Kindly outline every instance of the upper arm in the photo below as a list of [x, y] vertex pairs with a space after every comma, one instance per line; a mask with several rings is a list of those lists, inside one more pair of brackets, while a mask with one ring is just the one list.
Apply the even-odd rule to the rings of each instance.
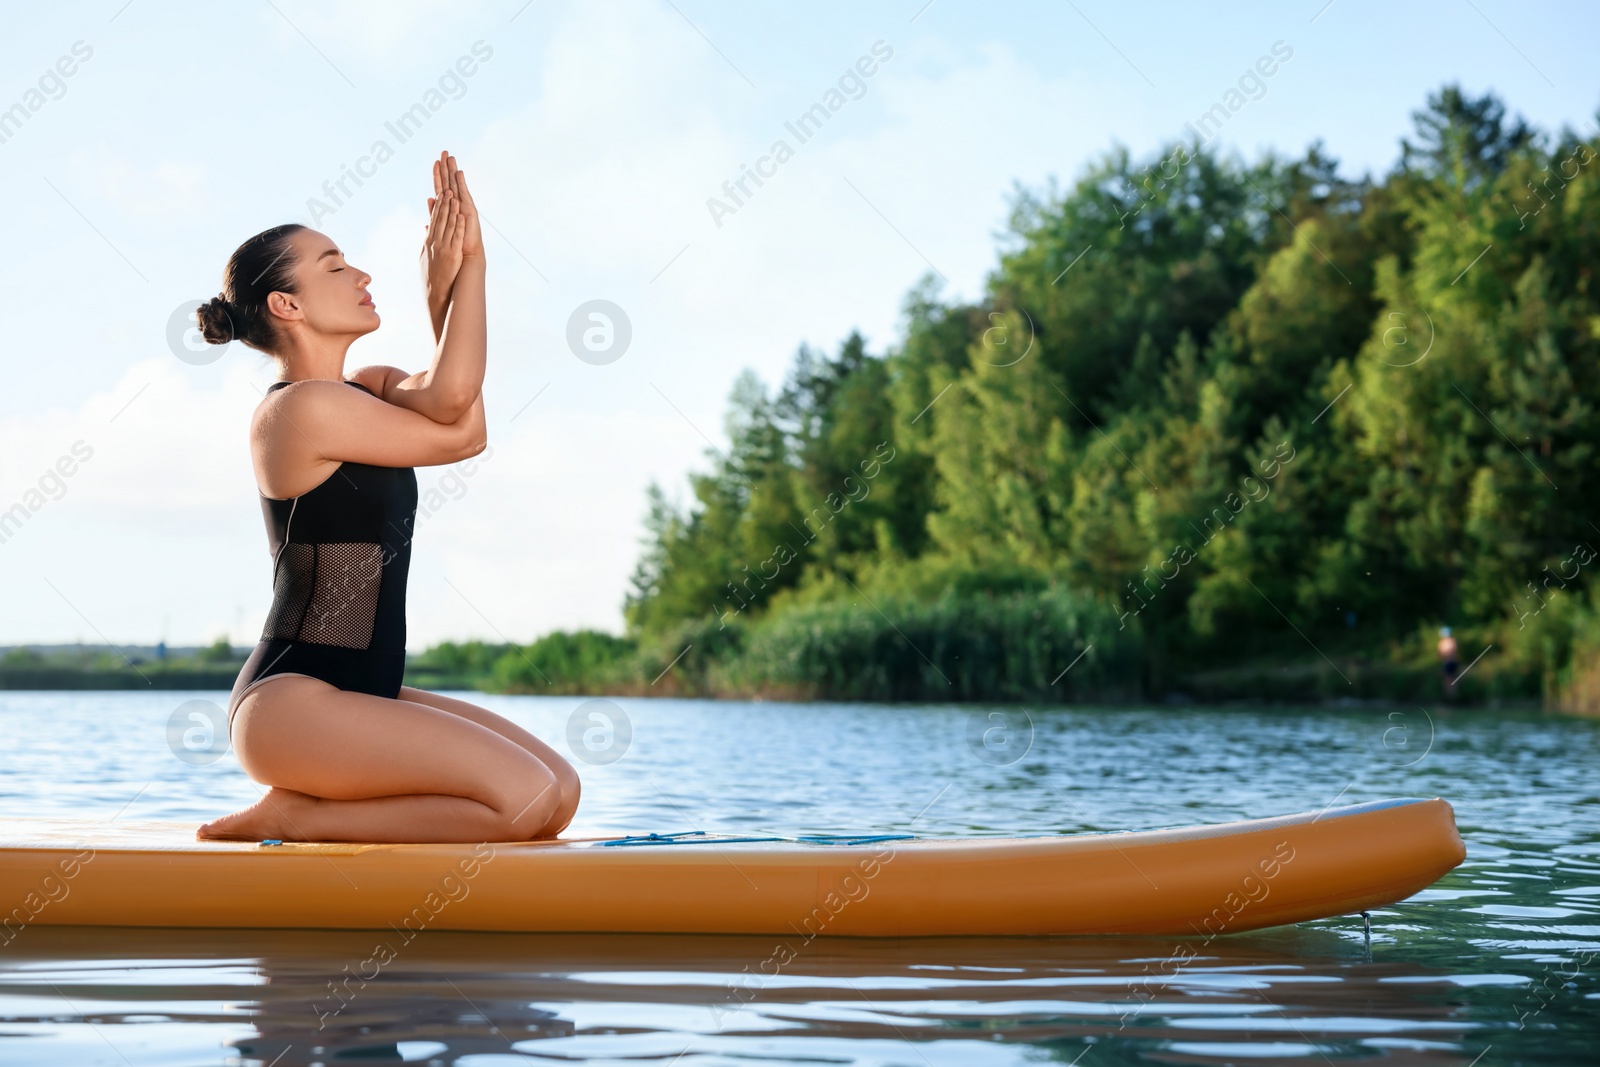
[[371, 365], [359, 369], [351, 374], [348, 380], [356, 382], [368, 388], [378, 397], [386, 401], [392, 402], [391, 392], [398, 383], [409, 376], [406, 371], [391, 366], [379, 365]]
[[362, 368], [352, 374], [350, 380], [365, 386], [386, 402], [420, 413], [436, 421], [455, 422], [473, 405], [474, 397], [443, 397], [431, 380], [431, 374], [428, 370], [412, 373], [390, 366], [375, 365]]
[[451, 423], [439, 423], [413, 410], [387, 403], [358, 389], [329, 381], [306, 380], [285, 388], [264, 408], [257, 431], [270, 437], [276, 449], [311, 464], [319, 460], [345, 461], [392, 467], [432, 466], [452, 463], [479, 453], [483, 444], [482, 420], [465, 417]]

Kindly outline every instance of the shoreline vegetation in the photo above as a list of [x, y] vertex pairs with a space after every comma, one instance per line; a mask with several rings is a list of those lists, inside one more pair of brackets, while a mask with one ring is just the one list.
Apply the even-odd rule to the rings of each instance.
[[[708, 450], [684, 501], [652, 484], [621, 637], [589, 630], [550, 633], [528, 644], [443, 643], [411, 658], [408, 683], [494, 692], [872, 701], [1151, 704], [1266, 702], [1434, 704], [1443, 700], [1439, 629], [1451, 626], [1460, 652], [1455, 703], [1600, 714], [1600, 602], [1592, 582], [1600, 518], [1589, 510], [1600, 462], [1600, 138], [1534, 130], [1498, 100], [1446, 86], [1428, 97], [1388, 174], [1348, 178], [1317, 141], [1298, 157], [1226, 158], [1197, 138], [1163, 144], [1142, 163], [1117, 146], [1086, 166], [1067, 188], [1016, 189], [1009, 225], [980, 299], [950, 302], [929, 273], [905, 296], [899, 339], [877, 354], [854, 332], [831, 355], [803, 345], [776, 391], [747, 371], [734, 384], [726, 417], [727, 451]], [[0, 655], [0, 688], [54, 679], [110, 688], [152, 685], [105, 649], [94, 666], [16, 662]], [[174, 687], [225, 673], [215, 662], [158, 668]]]
[[[442, 642], [408, 658], [404, 682], [417, 687], [513, 694], [801, 701], [1135, 705], [1433, 705], [1440, 700], [1439, 666], [1431, 662], [1373, 662], [1353, 652], [1325, 661], [1271, 659], [1194, 671], [1175, 678], [1173, 688], [1154, 693], [1141, 688], [1138, 642], [1117, 639], [1113, 620], [1102, 619], [1092, 633], [1059, 594], [983, 597], [928, 607], [879, 605], [900, 611], [898, 624], [828, 609], [791, 616], [784, 627], [679, 629], [668, 643], [644, 648], [633, 640], [593, 630], [553, 633], [531, 643]], [[43, 652], [19, 645], [0, 654], [0, 690], [180, 691], [230, 689], [249, 649], [219, 640], [205, 649], [177, 650], [162, 659], [101, 645], [60, 646]], [[1475, 670], [1463, 679], [1450, 704], [1525, 709], [1541, 707], [1536, 679]], [[906, 645], [909, 637], [943, 658], [941, 670]]]

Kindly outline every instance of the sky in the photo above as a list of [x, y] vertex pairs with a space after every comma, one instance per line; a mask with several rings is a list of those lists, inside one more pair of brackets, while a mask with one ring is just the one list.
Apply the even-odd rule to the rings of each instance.
[[[469, 469], [418, 468], [423, 503], [410, 567], [409, 649], [449, 640], [528, 641], [555, 628], [619, 631], [651, 481], [684, 502], [688, 475], [726, 442], [722, 418], [733, 381], [746, 368], [776, 388], [802, 343], [831, 352], [855, 329], [878, 354], [899, 342], [905, 293], [931, 272], [951, 300], [981, 297], [1017, 190], [1067, 184], [1114, 146], [1151, 161], [1266, 56], [1276, 63], [1212, 142], [1247, 159], [1298, 155], [1319, 138], [1347, 176], [1387, 173], [1427, 94], [1453, 81], [1474, 95], [1490, 89], [1537, 127], [1592, 132], [1600, 100], [1600, 7], [1585, 3], [1459, 2], [982, 3], [953, 0], [759, 5], [686, 0], [388, 2], [284, 0], [222, 4], [111, 0], [27, 7], [0, 42], [0, 189], [0, 310], [8, 336], [0, 417], [0, 537], [0, 643], [255, 644], [271, 601], [271, 564], [247, 440], [250, 415], [277, 369], [253, 349], [196, 345], [187, 309], [219, 292], [225, 259], [248, 235], [293, 220], [327, 232], [371, 282], [383, 326], [351, 347], [346, 372], [375, 362], [420, 371], [433, 354], [417, 266], [433, 156], [449, 148], [467, 174], [484, 221], [489, 280], [488, 449]], [[614, 305], [611, 349], [598, 354], [568, 342], [593, 300]], [[826, 123], [803, 140], [788, 128], [815, 104], [834, 103]], [[767, 176], [732, 198], [723, 188], [756, 167]]]

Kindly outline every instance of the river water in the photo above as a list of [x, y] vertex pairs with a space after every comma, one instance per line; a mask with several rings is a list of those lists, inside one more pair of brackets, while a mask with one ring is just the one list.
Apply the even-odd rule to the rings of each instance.
[[[1017, 709], [515, 697], [460, 694], [513, 719], [577, 758], [586, 792], [570, 835], [698, 830], [777, 834], [875, 832], [970, 836], [1149, 828], [1268, 816], [1394, 796], [1446, 797], [1469, 848], [1466, 862], [1427, 891], [1373, 915], [1370, 944], [1356, 916], [1215, 938], [1181, 970], [1166, 966], [1170, 937], [817, 939], [776, 977], [749, 978], [772, 950], [772, 937], [425, 933], [323, 1029], [314, 1008], [344, 967], [371, 954], [371, 933], [28, 927], [0, 949], [0, 1064], [506, 1064], [513, 1063], [977, 1065], [1022, 1064], [1580, 1064], [1600, 1061], [1600, 723], [1525, 713], [1447, 710]], [[191, 700], [226, 704], [226, 693], [9, 693], [0, 693], [0, 816], [204, 820], [259, 796], [230, 753], [206, 747]]]

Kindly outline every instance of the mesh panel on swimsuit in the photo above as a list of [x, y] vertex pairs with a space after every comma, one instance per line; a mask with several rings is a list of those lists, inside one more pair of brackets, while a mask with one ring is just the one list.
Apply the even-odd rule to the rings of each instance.
[[278, 638], [361, 649], [371, 646], [383, 573], [384, 549], [379, 543], [285, 543], [276, 567], [273, 604], [262, 635], [263, 639]]

